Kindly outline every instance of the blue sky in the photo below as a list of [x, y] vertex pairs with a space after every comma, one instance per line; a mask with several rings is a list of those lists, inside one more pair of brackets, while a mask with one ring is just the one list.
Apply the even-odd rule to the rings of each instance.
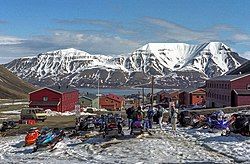
[[250, 1], [245, 0], [161, 0], [90, 0], [12, 0], [0, 0], [0, 63], [5, 63], [17, 57], [28, 56], [33, 56], [39, 53], [57, 49], [74, 47], [92, 53], [100, 53], [110, 55], [116, 55], [125, 54], [130, 52], [149, 42], [183, 42], [193, 44], [198, 44], [210, 41], [220, 41], [226, 44], [246, 58], [250, 59]]

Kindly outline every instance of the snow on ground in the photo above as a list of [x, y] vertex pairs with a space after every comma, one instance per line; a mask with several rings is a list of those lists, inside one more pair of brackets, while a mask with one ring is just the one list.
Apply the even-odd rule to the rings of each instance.
[[[76, 112], [74, 111], [70, 112], [68, 111], [61, 113], [63, 112], [50, 111], [52, 110], [49, 109], [45, 110], [45, 111], [48, 117], [49, 116], [65, 116], [76, 115]], [[97, 115], [93, 113], [84, 112], [80, 112], [80, 115]]]
[[30, 103], [28, 102], [12, 102], [10, 103], [4, 103], [0, 104], [0, 106], [4, 106], [15, 105], [28, 105]]
[[6, 163], [70, 163], [134, 163], [176, 163], [199, 162], [222, 163], [228, 163], [233, 162], [232, 158], [219, 153], [215, 151], [211, 151], [204, 147], [189, 139], [184, 138], [190, 134], [183, 133], [185, 132], [180, 130], [180, 135], [175, 136], [169, 131], [163, 132], [159, 130], [154, 130], [152, 136], [148, 135], [137, 137], [133, 137], [129, 136], [129, 131], [125, 130], [125, 137], [114, 139], [104, 139], [100, 136], [91, 138], [84, 142], [76, 138], [70, 139], [66, 137], [66, 138], [55, 146], [58, 148], [50, 152], [48, 151], [39, 151], [32, 154], [33, 147], [22, 147], [25, 135], [1, 138], [0, 143], [0, 158], [1, 162]]
[[7, 120], [9, 118], [7, 117], [0, 117], [0, 120]]
[[13, 110], [11, 111], [4, 111], [0, 112], [0, 113], [4, 114], [15, 115], [20, 115], [21, 111], [19, 110]]
[[243, 136], [238, 134], [231, 134], [228, 136], [221, 136], [221, 133], [210, 133], [208, 129], [201, 129], [203, 128], [197, 129], [182, 128], [179, 132], [183, 137], [188, 138], [207, 148], [211, 150], [222, 154], [234, 159], [237, 162], [249, 162], [250, 160], [250, 137]]

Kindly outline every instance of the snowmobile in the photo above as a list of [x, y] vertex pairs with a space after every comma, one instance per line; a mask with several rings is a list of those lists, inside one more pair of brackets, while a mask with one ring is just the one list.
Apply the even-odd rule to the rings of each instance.
[[220, 120], [216, 119], [211, 119], [213, 118], [208, 117], [207, 121], [207, 125], [212, 129], [220, 129], [218, 130], [223, 129], [225, 129], [229, 127], [229, 123], [230, 123], [228, 120], [224, 119]]
[[117, 120], [114, 116], [109, 116], [107, 119], [106, 124], [105, 122], [103, 137], [104, 139], [107, 136], [111, 137], [115, 137], [119, 135], [124, 135], [124, 132], [123, 132], [121, 123], [118, 121]]
[[133, 121], [131, 125], [131, 129], [130, 133], [131, 135], [136, 134], [142, 134], [143, 132], [143, 125], [141, 120], [135, 120], [137, 121]]
[[186, 127], [190, 126], [194, 128], [198, 128], [203, 127], [207, 125], [206, 120], [207, 122], [207, 117], [203, 116], [205, 115], [201, 115], [188, 111], [189, 110], [185, 110], [181, 111], [178, 115], [178, 120], [180, 124], [182, 127]]
[[231, 117], [233, 121], [232, 120], [232, 125], [230, 127], [230, 131], [234, 133], [238, 133], [242, 135], [249, 136], [250, 136], [250, 113], [236, 113], [238, 114], [233, 114]]
[[230, 130], [229, 129], [230, 124], [232, 123], [231, 120], [224, 119], [223, 117], [224, 113], [220, 112], [215, 112], [210, 116], [208, 117], [206, 121], [206, 125], [213, 131], [210, 132], [213, 132], [217, 130], [222, 131], [222, 134], [220, 135], [228, 135]]
[[99, 129], [100, 132], [104, 130], [106, 119], [107, 121], [107, 116], [103, 115], [101, 115], [101, 116], [95, 119], [94, 123], [96, 128], [100, 128]]
[[183, 112], [182, 110], [178, 116], [178, 119], [181, 126], [185, 127], [190, 126], [192, 125], [192, 121], [193, 121], [192, 117], [189, 111], [185, 110]]
[[207, 123], [206, 124], [207, 118], [205, 115], [196, 115], [196, 114], [192, 116], [192, 121], [191, 126], [194, 128], [206, 127]]
[[8, 121], [4, 121], [0, 127], [0, 131], [3, 132], [7, 131], [9, 129], [20, 128], [17, 126], [17, 122], [10, 120]]
[[83, 120], [82, 116], [76, 124], [76, 129], [77, 131], [81, 130], [86, 131], [91, 131], [95, 129], [95, 120], [93, 116], [89, 116], [87, 117], [84, 119]]
[[33, 152], [35, 152], [39, 150], [49, 150], [54, 148], [54, 146], [64, 138], [65, 134], [63, 130], [59, 130], [58, 128], [53, 129], [53, 130], [46, 128], [47, 129], [42, 129], [41, 131], [41, 135], [38, 137], [36, 141], [36, 145], [34, 149], [33, 148]]
[[29, 146], [34, 144], [34, 142], [35, 144], [38, 137], [40, 134], [39, 130], [36, 128], [31, 128], [28, 132], [26, 136], [25, 137], [25, 145], [23, 146]]
[[124, 120], [120, 114], [115, 114], [114, 116], [118, 124], [123, 127], [124, 126], [127, 124], [125, 123]]

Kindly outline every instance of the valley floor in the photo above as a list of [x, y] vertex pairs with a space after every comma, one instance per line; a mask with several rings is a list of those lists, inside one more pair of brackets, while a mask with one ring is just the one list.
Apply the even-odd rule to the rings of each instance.
[[228, 163], [243, 162], [247, 163], [250, 159], [250, 139], [239, 135], [234, 135], [227, 137], [222, 136], [218, 133], [209, 133], [203, 129], [199, 129], [179, 128], [177, 134], [175, 135], [171, 132], [170, 127], [166, 126], [164, 132], [156, 128], [152, 130], [152, 135], [145, 134], [135, 137], [129, 137], [129, 131], [125, 130], [125, 137], [114, 139], [104, 139], [100, 136], [90, 138], [84, 142], [76, 138], [71, 139], [66, 137], [64, 140], [56, 145], [56, 149], [50, 152], [48, 151], [41, 151], [32, 153], [33, 147], [23, 147], [24, 135], [5, 137], [1, 138], [0, 143], [0, 158], [2, 163], [73, 163], [152, 163], [181, 163], [198, 162], [221, 163]]

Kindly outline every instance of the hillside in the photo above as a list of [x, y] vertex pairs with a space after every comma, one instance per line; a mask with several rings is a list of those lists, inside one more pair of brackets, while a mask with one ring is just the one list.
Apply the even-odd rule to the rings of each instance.
[[35, 89], [34, 86], [31, 85], [26, 82], [25, 82], [12, 73], [7, 69], [4, 66], [0, 65], [0, 99], [24, 99], [28, 97], [28, 93], [34, 90]]
[[72, 48], [68, 49], [58, 50], [40, 54], [33, 57], [27, 57], [13, 60], [13, 61], [4, 65], [6, 67], [21, 78], [33, 84], [40, 85], [54, 85], [55, 83], [66, 84], [78, 87], [93, 87], [97, 86], [98, 77], [100, 74], [100, 85], [104, 87], [137, 86], [146, 85], [149, 81], [150, 76], [155, 76], [155, 81], [158, 86], [166, 88], [184, 88], [190, 86], [196, 86], [203, 84], [205, 79], [221, 75], [240, 66], [245, 60], [236, 53], [232, 51], [230, 47], [220, 42], [211, 42], [198, 45], [193, 45], [182, 43], [149, 43], [136, 50], [129, 55], [116, 57], [101, 55], [93, 55], [83, 51], [77, 50]]

